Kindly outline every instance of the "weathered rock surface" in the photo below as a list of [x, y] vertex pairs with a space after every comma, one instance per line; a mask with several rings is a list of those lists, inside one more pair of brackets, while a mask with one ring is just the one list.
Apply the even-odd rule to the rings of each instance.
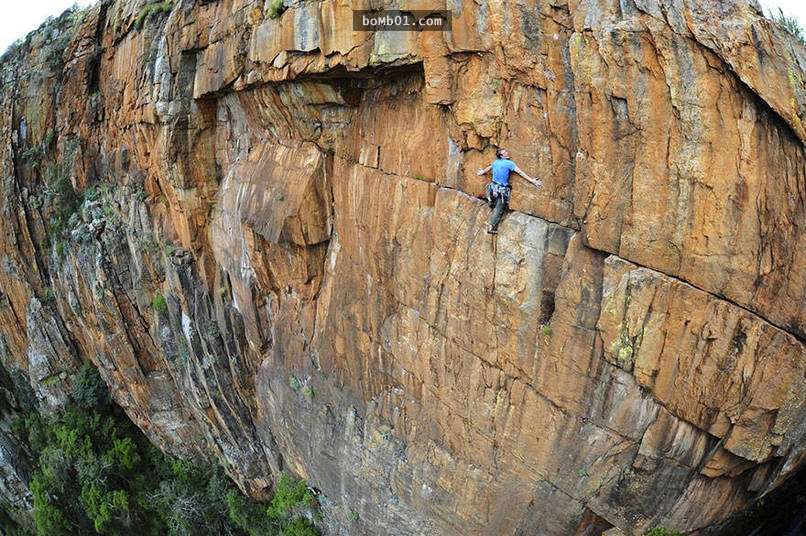
[[[632, 535], [656, 525], [704, 533], [802, 469], [806, 431], [806, 50], [744, 1], [581, 0], [446, 2], [454, 12], [452, 32], [353, 32], [352, 8], [435, 7], [426, 2], [296, 2], [276, 21], [257, 0], [182, 1], [136, 25], [144, 0], [118, 0], [48, 23], [3, 58], [0, 125], [2, 180], [0, 238], [0, 358], [9, 378], [29, 387], [32, 401], [43, 412], [59, 406], [82, 359], [94, 362], [126, 411], [157, 445], [178, 455], [220, 462], [245, 491], [260, 497], [281, 470], [294, 471], [318, 489], [330, 534], [596, 534], [614, 527]], [[512, 209], [496, 238], [485, 233], [484, 180], [475, 173], [492, 158], [495, 145], [507, 146], [520, 167], [546, 181], [540, 191], [515, 178]], [[10, 388], [0, 421], [0, 492], [25, 508], [27, 467], [7, 461], [17, 442], [4, 422], [24, 408]], [[66, 181], [80, 194], [78, 209], [62, 211]]]

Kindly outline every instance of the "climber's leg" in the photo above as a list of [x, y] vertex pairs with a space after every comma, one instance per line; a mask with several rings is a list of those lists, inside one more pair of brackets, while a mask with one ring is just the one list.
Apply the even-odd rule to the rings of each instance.
[[503, 216], [507, 206], [506, 200], [503, 194], [496, 195], [495, 207], [491, 215], [487, 232], [491, 234], [496, 234], [498, 226]]

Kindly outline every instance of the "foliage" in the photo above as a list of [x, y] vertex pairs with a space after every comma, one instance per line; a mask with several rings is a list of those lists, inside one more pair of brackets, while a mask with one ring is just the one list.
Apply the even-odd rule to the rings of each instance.
[[53, 215], [50, 228], [51, 234], [55, 237], [59, 236], [63, 231], [67, 222], [80, 206], [80, 199], [76, 192], [68, 175], [65, 170], [65, 164], [52, 163], [48, 166], [45, 177], [47, 198], [50, 202], [53, 209]]
[[145, 5], [140, 11], [135, 21], [134, 25], [137, 30], [141, 29], [144, 23], [150, 15], [154, 14], [170, 12], [173, 6], [172, 4], [172, 0], [166, 0]]
[[156, 292], [152, 299], [151, 305], [153, 310], [160, 314], [164, 314], [167, 310], [167, 303], [165, 298], [160, 292]]
[[0, 534], [11, 536], [34, 536], [33, 522], [27, 514], [27, 511], [15, 507], [4, 501], [0, 501]]
[[51, 31], [51, 40], [42, 48], [44, 62], [50, 69], [56, 72], [61, 72], [65, 62], [64, 55], [70, 44], [75, 34], [76, 27], [71, 24], [64, 28], [56, 28]]
[[778, 8], [778, 13], [771, 12], [771, 19], [794, 36], [803, 43], [806, 44], [806, 36], [804, 33], [804, 29], [796, 18], [785, 15], [782, 9]]
[[646, 532], [644, 536], [683, 536], [682, 532], [671, 530], [661, 526], [658, 526]]
[[307, 487], [306, 483], [301, 480], [295, 480], [286, 474], [282, 474], [277, 484], [273, 498], [267, 510], [268, 515], [273, 519], [286, 520], [293, 516], [294, 510], [298, 505], [302, 505], [310, 507], [313, 505], [313, 496]]
[[[67, 140], [64, 144], [62, 160], [48, 164], [44, 174], [45, 184], [44, 198], [49, 210], [49, 224], [48, 233], [51, 243], [58, 243], [65, 235], [70, 220], [77, 212], [81, 206], [82, 200], [73, 187], [69, 174], [75, 159], [75, 155], [80, 142], [77, 138]], [[56, 137], [48, 133], [42, 147], [48, 147]]]
[[49, 129], [46, 133], [42, 141], [41, 145], [43, 152], [48, 151], [52, 148], [53, 144], [56, 140], [57, 134], [55, 129]]
[[[57, 536], [102, 534], [107, 535], [126, 535], [130, 534], [182, 536], [209, 535], [255, 536], [315, 536], [318, 532], [301, 513], [313, 507], [314, 499], [304, 482], [284, 475], [278, 480], [274, 496], [268, 507], [242, 495], [220, 468], [169, 457], [150, 444], [142, 433], [110, 399], [103, 382], [93, 367], [87, 363], [74, 377], [72, 401], [63, 411], [46, 417], [34, 412], [14, 423], [14, 432], [24, 439], [36, 463], [30, 486], [34, 506], [32, 515], [37, 535]], [[18, 527], [0, 516], [0, 533], [19, 534]]]
[[290, 387], [295, 391], [299, 390], [301, 387], [301, 383], [297, 377], [293, 376], [291, 376], [289, 382]]
[[85, 363], [73, 379], [73, 390], [72, 395], [75, 402], [79, 407], [86, 408], [105, 408], [110, 402], [110, 398], [107, 390], [106, 385], [95, 367], [89, 363]]
[[279, 18], [286, 9], [285, 5], [283, 0], [270, 0], [268, 4], [268, 14], [270, 18], [275, 19]]

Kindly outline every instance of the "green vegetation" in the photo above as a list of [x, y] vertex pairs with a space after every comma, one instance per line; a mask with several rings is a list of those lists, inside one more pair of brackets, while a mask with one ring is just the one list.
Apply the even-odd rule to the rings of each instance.
[[273, 19], [279, 18], [286, 9], [286, 7], [283, 0], [269, 0], [267, 9], [269, 17]]
[[590, 476], [587, 470], [587, 468], [579, 468], [577, 471], [577, 475], [581, 478], [587, 478]]
[[296, 391], [300, 389], [301, 388], [301, 384], [299, 380], [299, 379], [294, 376], [291, 376], [289, 380], [289, 384], [292, 389], [292, 390]]
[[33, 532], [0, 507], [0, 534], [35, 534], [43, 536], [141, 534], [145, 536], [225, 535], [238, 536], [315, 536], [319, 533], [302, 514], [314, 510], [314, 497], [304, 482], [282, 474], [269, 505], [256, 502], [242, 495], [221, 469], [169, 457], [158, 450], [110, 399], [105, 384], [94, 367], [88, 364], [74, 376], [72, 402], [61, 412], [49, 417], [33, 412], [14, 423], [14, 431], [25, 440], [36, 464], [30, 486], [33, 498]]
[[152, 14], [165, 13], [170, 12], [173, 6], [172, 0], [164, 0], [164, 1], [148, 4], [141, 9], [134, 23], [135, 28], [139, 30], [142, 28], [145, 22]]
[[552, 328], [551, 324], [547, 323], [540, 325], [540, 329], [541, 333], [544, 337], [550, 337], [552, 334]]
[[[89, 242], [105, 228], [118, 227], [122, 222], [120, 214], [115, 204], [115, 198], [121, 198], [121, 187], [100, 183], [90, 186], [80, 194], [74, 189], [69, 173], [75, 157], [78, 141], [74, 139], [65, 143], [65, 155], [62, 161], [48, 164], [43, 174], [45, 186], [42, 192], [28, 197], [28, 204], [33, 210], [44, 210], [43, 218], [48, 219], [47, 236], [48, 244], [54, 248], [55, 259], [64, 259], [68, 243]], [[28, 154], [35, 154], [33, 163], [38, 163], [46, 148], [53, 144], [55, 136], [51, 130], [40, 145], [34, 146], [41, 149], [33, 152], [30, 150], [23, 154], [23, 159]]]
[[37, 168], [44, 157], [52, 152], [54, 143], [56, 139], [56, 131], [53, 129], [49, 129], [45, 134], [40, 143], [32, 145], [20, 154], [20, 158], [23, 163], [28, 165], [33, 168]]
[[43, 139], [41, 145], [44, 151], [50, 151], [56, 139], [57, 135], [55, 129], [49, 129], [46, 133]]
[[796, 37], [799, 40], [806, 45], [806, 34], [805, 34], [802, 26], [796, 18], [785, 15], [782, 9], [778, 8], [778, 13], [772, 12], [770, 18], [780, 26]]
[[90, 363], [86, 363], [73, 378], [73, 400], [77, 406], [85, 409], [100, 408], [107, 408], [111, 401], [106, 385], [103, 381], [95, 368]]
[[[77, 139], [70, 139], [64, 143], [64, 155], [61, 162], [52, 162], [45, 168], [44, 175], [45, 188], [41, 200], [34, 203], [41, 206], [46, 206], [49, 219], [48, 236], [51, 244], [56, 244], [57, 249], [64, 249], [59, 244], [65, 237], [70, 219], [77, 213], [83, 201], [74, 188], [69, 173], [74, 161], [79, 142]], [[40, 146], [37, 159], [50, 151], [50, 147], [54, 143], [56, 136], [55, 132], [49, 130]]]
[[53, 289], [49, 286], [44, 288], [42, 296], [42, 302], [45, 303], [49, 303], [51, 302], [55, 299], [55, 295]]
[[75, 31], [74, 27], [69, 27], [61, 32], [58, 37], [49, 43], [44, 49], [44, 61], [49, 68], [54, 71], [61, 71], [64, 64], [64, 54], [71, 42]]
[[658, 526], [646, 532], [644, 536], [683, 536], [682, 532], [671, 530], [661, 526]]
[[643, 330], [634, 337], [631, 337], [626, 329], [622, 327], [622, 331], [619, 337], [614, 340], [610, 347], [610, 352], [616, 359], [618, 365], [626, 370], [631, 370], [635, 360], [635, 354], [640, 347], [643, 339]]
[[167, 312], [167, 303], [165, 297], [159, 292], [155, 292], [151, 304], [152, 309], [159, 314], [163, 314]]
[[67, 165], [54, 163], [48, 166], [45, 177], [46, 189], [46, 197], [50, 204], [53, 210], [53, 215], [51, 219], [50, 230], [51, 236], [55, 238], [61, 235], [69, 219], [78, 209], [80, 205], [80, 200], [65, 169]]

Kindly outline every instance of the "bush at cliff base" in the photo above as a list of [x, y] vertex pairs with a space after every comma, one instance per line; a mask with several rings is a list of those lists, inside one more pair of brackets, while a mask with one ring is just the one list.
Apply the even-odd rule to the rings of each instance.
[[85, 366], [74, 379], [73, 400], [60, 414], [48, 417], [33, 413], [15, 423], [18, 433], [26, 439], [37, 466], [29, 486], [33, 497], [33, 527], [2, 528], [4, 534], [34, 534], [52, 536], [86, 534], [120, 535], [137, 533], [143, 535], [315, 536], [318, 532], [303, 514], [313, 512], [314, 500], [305, 483], [285, 475], [279, 479], [271, 503], [262, 504], [243, 496], [219, 468], [172, 458], [159, 451], [110, 399], [104, 384], [93, 367]]

